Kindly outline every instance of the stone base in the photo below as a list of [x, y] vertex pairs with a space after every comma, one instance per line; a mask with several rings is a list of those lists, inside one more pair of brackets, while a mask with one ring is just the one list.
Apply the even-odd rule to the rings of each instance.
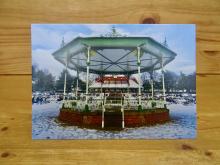
[[[159, 108], [161, 109], [146, 110], [142, 111], [126, 110], [124, 112], [124, 119], [125, 127], [132, 127], [147, 126], [166, 122], [170, 120], [169, 117], [169, 110], [164, 108]], [[80, 112], [69, 109], [61, 109], [60, 112], [58, 119], [63, 122], [68, 124], [73, 125], [84, 127], [88, 127], [101, 128], [102, 124], [102, 113], [101, 111], [89, 112]], [[121, 128], [122, 126], [122, 113], [120, 112], [105, 112], [105, 118], [104, 122], [105, 128], [108, 127], [117, 127]]]

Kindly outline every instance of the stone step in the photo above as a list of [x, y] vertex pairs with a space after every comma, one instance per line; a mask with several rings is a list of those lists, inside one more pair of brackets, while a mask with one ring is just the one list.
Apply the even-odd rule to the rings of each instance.
[[110, 113], [112, 112], [106, 112], [104, 120], [105, 126], [106, 127], [121, 127], [122, 125], [122, 114], [120, 113], [114, 112]]

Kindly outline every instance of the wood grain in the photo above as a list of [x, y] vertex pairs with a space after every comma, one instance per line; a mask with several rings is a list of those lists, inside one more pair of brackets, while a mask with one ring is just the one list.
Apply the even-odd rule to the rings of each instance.
[[148, 18], [156, 23], [193, 23], [197, 25], [197, 52], [197, 61], [203, 65], [197, 67], [197, 72], [214, 73], [220, 74], [220, 67], [217, 62], [220, 61], [220, 9], [219, 0], [204, 1], [204, 0], [192, 3], [191, 0], [171, 1], [153, 1], [151, 0], [138, 2], [134, 0], [118, 3], [118, 0], [112, 0], [106, 3], [100, 0], [89, 1], [83, 0], [79, 1], [61, 0], [48, 0], [46, 1], [42, 0], [38, 1], [30, 0], [29, 1], [23, 0], [0, 0], [0, 57], [0, 74], [31, 74], [31, 56], [30, 27], [31, 23], [141, 23]]
[[[193, 1], [189, 0], [169, 1], [145, 0], [141, 1], [131, 0], [124, 1], [112, 0], [105, 1], [99, 0], [83, 0], [79, 1], [75, 0], [0, 0], [0, 106], [0, 164], [91, 164], [112, 164], [116, 163], [125, 164], [220, 164], [220, 110], [219, 106], [220, 98], [220, 90], [219, 86], [220, 80], [220, 0], [209, 0]], [[198, 135], [195, 140], [38, 140], [36, 141], [31, 139], [31, 48], [30, 27], [31, 23], [195, 23], [197, 26], [197, 88]]]
[[[0, 164], [6, 160], [10, 163], [17, 160], [22, 159], [22, 163], [30, 164], [30, 161], [36, 162], [49, 163], [47, 158], [52, 161], [57, 161], [63, 159], [62, 161], [78, 161], [86, 164], [90, 161], [94, 162], [96, 158], [102, 161], [105, 157], [108, 162], [111, 156], [116, 158], [115, 162], [121, 162], [121, 159], [125, 159], [129, 165], [131, 157], [135, 161], [138, 159], [134, 156], [140, 157], [145, 156], [137, 161], [141, 164], [145, 164], [141, 161], [148, 161], [152, 160], [153, 162], [160, 161], [162, 163], [166, 160], [170, 163], [174, 164], [178, 161], [185, 163], [192, 161], [192, 158], [199, 162], [207, 162], [204, 164], [220, 162], [219, 154], [220, 154], [219, 146], [220, 142], [220, 122], [219, 124], [220, 111], [217, 111], [218, 103], [216, 98], [220, 98], [220, 88], [212, 88], [218, 86], [220, 80], [220, 76], [211, 75], [209, 76], [197, 76], [198, 108], [198, 135], [196, 140], [31, 140], [31, 76], [21, 75], [15, 76], [0, 76], [1, 87], [0, 85], [1, 96], [0, 105], [1, 105], [0, 126], [0, 135], [1, 139], [0, 144], [0, 154], [10, 154], [6, 157], [0, 157]], [[211, 152], [211, 156], [207, 156], [205, 152]], [[78, 155], [83, 154], [90, 155], [85, 157]], [[176, 151], [179, 154], [176, 156]], [[17, 93], [13, 95], [10, 93]]]

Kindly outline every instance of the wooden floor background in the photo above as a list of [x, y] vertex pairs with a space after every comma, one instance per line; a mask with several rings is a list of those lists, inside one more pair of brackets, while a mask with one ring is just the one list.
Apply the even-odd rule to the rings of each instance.
[[[220, 164], [220, 0], [172, 0], [126, 0], [122, 1], [116, 0], [28, 0], [0, 0], [0, 165], [9, 164], [9, 165], [20, 164], [109, 164], [176, 164]], [[198, 134], [196, 140], [32, 140], [31, 135], [31, 35], [30, 27], [32, 23], [155, 23], [168, 24], [175, 23], [179, 24], [192, 23], [197, 25], [196, 29], [197, 35], [196, 39], [197, 45], [197, 90]]]

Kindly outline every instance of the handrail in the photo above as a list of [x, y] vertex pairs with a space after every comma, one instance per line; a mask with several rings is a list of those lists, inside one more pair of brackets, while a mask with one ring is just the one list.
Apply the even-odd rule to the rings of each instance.
[[105, 107], [106, 106], [102, 105], [102, 128], [104, 128], [104, 117]]
[[122, 127], [123, 129], [125, 125], [124, 120], [124, 107], [122, 105], [121, 109], [122, 115]]

